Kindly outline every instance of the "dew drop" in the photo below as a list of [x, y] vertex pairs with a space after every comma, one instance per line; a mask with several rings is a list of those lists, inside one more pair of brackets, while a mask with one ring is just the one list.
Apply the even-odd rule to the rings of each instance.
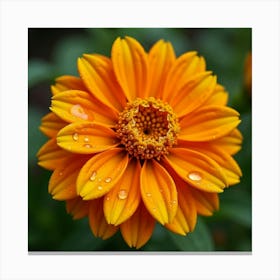
[[202, 177], [201, 173], [196, 171], [191, 171], [193, 172], [189, 172], [188, 177], [190, 180], [195, 181], [199, 181], [203, 178]]
[[112, 179], [111, 177], [107, 177], [107, 179], [106, 177], [104, 181], [107, 183], [109, 183], [113, 180]]
[[90, 176], [90, 181], [94, 181], [96, 178], [97, 172], [95, 171], [93, 171], [91, 177]]
[[86, 135], [84, 138], [84, 142], [89, 142], [89, 139]]
[[91, 148], [93, 147], [89, 144], [84, 144], [83, 146], [86, 148]]
[[122, 200], [126, 199], [128, 195], [126, 190], [122, 189], [118, 192], [118, 198]]
[[98, 190], [102, 190], [103, 188], [100, 184], [97, 188]]
[[74, 141], [78, 141], [79, 136], [78, 133], [74, 133], [73, 132], [72, 137]]
[[106, 199], [108, 202], [110, 200], [110, 196], [107, 196]]
[[147, 197], [151, 197], [151, 193], [146, 193]]
[[177, 200], [172, 200], [171, 203], [172, 205], [176, 205], [177, 204]]
[[63, 174], [63, 172], [59, 172], [59, 176], [62, 176]]
[[71, 114], [75, 116], [84, 120], [87, 120], [88, 119], [88, 115], [85, 112], [81, 105], [77, 104], [73, 106], [72, 105], [70, 112], [71, 110]]

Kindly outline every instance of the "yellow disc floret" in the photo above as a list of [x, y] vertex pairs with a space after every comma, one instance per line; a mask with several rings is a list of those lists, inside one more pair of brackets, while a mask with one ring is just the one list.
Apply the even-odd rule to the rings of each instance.
[[179, 128], [178, 119], [170, 106], [162, 101], [153, 97], [143, 99], [137, 98], [133, 103], [128, 103], [124, 111], [120, 113], [118, 122], [116, 129], [117, 136], [121, 139], [121, 143], [123, 144], [130, 155], [139, 159], [150, 159], [155, 158], [160, 160], [161, 156], [167, 154], [169, 148], [176, 144]]

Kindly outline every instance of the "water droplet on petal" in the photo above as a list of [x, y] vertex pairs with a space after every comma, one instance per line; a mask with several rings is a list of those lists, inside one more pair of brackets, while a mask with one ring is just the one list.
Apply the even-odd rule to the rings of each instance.
[[202, 177], [201, 173], [196, 171], [191, 171], [193, 172], [189, 172], [188, 177], [190, 180], [195, 181], [199, 181], [203, 178]]
[[151, 197], [151, 193], [146, 193], [147, 197]]
[[72, 137], [74, 141], [78, 141], [79, 137], [78, 133], [74, 133], [73, 132]]
[[107, 196], [106, 199], [108, 202], [110, 200], [110, 196]]
[[107, 177], [104, 181], [107, 183], [109, 183], [113, 180], [112, 179], [111, 177]]
[[90, 181], [94, 181], [96, 178], [97, 172], [95, 171], [93, 171], [91, 177], [90, 176]]
[[71, 114], [84, 120], [87, 120], [88, 119], [88, 115], [85, 112], [81, 105], [77, 104], [71, 107]]
[[128, 195], [126, 190], [122, 189], [118, 192], [118, 198], [122, 200], [127, 198]]
[[84, 138], [84, 142], [89, 142], [89, 139], [86, 135]]
[[84, 144], [83, 146], [86, 148], [91, 148], [93, 147], [89, 144]]
[[100, 184], [97, 188], [98, 190], [102, 190], [103, 188]]
[[59, 176], [62, 176], [63, 174], [63, 172], [59, 172]]
[[176, 205], [177, 204], [177, 200], [172, 200], [171, 203], [172, 205]]

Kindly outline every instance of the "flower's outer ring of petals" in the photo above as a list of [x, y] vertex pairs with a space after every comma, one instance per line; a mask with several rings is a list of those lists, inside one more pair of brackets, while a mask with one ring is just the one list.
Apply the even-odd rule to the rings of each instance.
[[115, 132], [109, 128], [105, 126], [91, 122], [76, 122], [68, 125], [59, 131], [57, 135], [57, 145], [63, 149], [73, 153], [86, 154], [91, 154], [101, 152], [108, 149], [115, 147], [118, 145], [119, 140], [116, 136]]
[[71, 199], [77, 197], [76, 186], [76, 180], [78, 175], [81, 168], [88, 158], [89, 157], [72, 156], [67, 159], [56, 168], [51, 177], [49, 181], [48, 191], [53, 197], [53, 199], [60, 200], [64, 200]]
[[131, 159], [125, 171], [115, 187], [111, 191], [107, 193], [104, 199], [104, 214], [106, 219], [109, 224], [119, 225], [132, 216], [138, 207], [141, 200], [140, 187], [140, 174], [141, 166], [139, 161], [135, 159]]
[[190, 188], [190, 191], [194, 200], [196, 205], [197, 213], [200, 215], [206, 216], [210, 216], [214, 213], [213, 212], [219, 209], [219, 198], [218, 194], [214, 193], [210, 193], [201, 191], [194, 188]]
[[95, 236], [104, 239], [104, 240], [109, 238], [115, 234], [118, 231], [119, 227], [108, 224], [104, 216], [103, 209], [103, 198], [98, 198], [100, 199], [95, 199], [91, 201], [90, 200], [89, 212], [88, 217], [89, 215], [89, 224], [92, 231]]
[[205, 60], [197, 56], [197, 51], [191, 51], [185, 53], [177, 58], [170, 69], [165, 81], [163, 95], [163, 99], [170, 102], [170, 98], [177, 94], [181, 88], [185, 85], [186, 81], [192, 80], [195, 75], [205, 72]]
[[203, 72], [193, 77], [193, 79], [188, 81], [176, 94], [172, 95], [172, 98], [169, 103], [172, 107], [178, 118], [180, 118], [202, 106], [211, 95], [216, 85], [216, 76], [210, 75], [210, 72]]
[[74, 76], [68, 75], [58, 77], [55, 81], [55, 85], [52, 85], [51, 88], [52, 94], [55, 95], [61, 92], [69, 90], [80, 90], [85, 91], [86, 89], [86, 88], [83, 83], [83, 81], [79, 78]]
[[223, 106], [207, 106], [199, 109], [180, 120], [180, 134], [178, 138], [179, 140], [194, 141], [192, 142], [210, 141], [222, 137], [228, 134], [235, 128], [236, 128], [241, 121], [240, 121], [238, 112], [231, 108]]
[[175, 217], [172, 222], [173, 223], [165, 224], [165, 227], [174, 232], [178, 234], [185, 235], [189, 232], [193, 231], [195, 227], [197, 220], [197, 214], [196, 205], [194, 200], [189, 189], [189, 188], [185, 182], [181, 180], [181, 184], [177, 184], [179, 180], [175, 180], [176, 183], [178, 195], [178, 209]]
[[149, 52], [148, 56], [149, 64], [149, 71], [150, 83], [148, 91], [149, 96], [153, 96], [156, 98], [161, 98], [162, 96], [164, 82], [170, 69], [176, 58], [172, 45], [168, 42], [164, 42], [163, 40], [160, 40], [156, 43], [155, 43]]
[[88, 200], [97, 198], [102, 196], [110, 191], [116, 184], [121, 177], [125, 170], [127, 166], [128, 162], [128, 156], [126, 152], [121, 148], [113, 148], [113, 149], [100, 153], [94, 156], [84, 165], [79, 174], [77, 181], [77, 192], [84, 200]]
[[50, 112], [43, 117], [42, 120], [40, 127], [39, 126], [40, 131], [48, 137], [51, 138], [56, 137], [57, 134], [60, 129], [61, 129], [68, 124], [64, 121], [55, 114], [52, 112]]
[[233, 185], [234, 185], [240, 182], [240, 177], [242, 176], [242, 172], [236, 161], [225, 151], [217, 146], [213, 145], [210, 143], [191, 143], [187, 142], [185, 143], [181, 142], [180, 144], [183, 148], [184, 144], [185, 146], [193, 150], [195, 150], [201, 153], [206, 155], [216, 161], [221, 167], [223, 171], [226, 176], [228, 186]]
[[44, 144], [40, 149], [37, 154], [38, 161], [38, 165], [46, 169], [51, 170], [55, 170], [61, 163], [63, 161], [72, 154], [62, 149], [58, 146], [57, 145], [55, 137], [54, 139], [51, 139]]
[[236, 128], [227, 135], [226, 135], [223, 137], [218, 139], [211, 142], [211, 144], [216, 146], [224, 150], [231, 155], [235, 155], [239, 150], [240, 152], [242, 141], [243, 141], [243, 137], [240, 131]]
[[155, 224], [155, 220], [149, 213], [146, 209], [142, 202], [132, 217], [120, 225], [120, 230], [123, 237], [129, 247], [136, 247], [136, 249], [138, 249], [147, 243], [151, 236], [153, 232]]
[[76, 90], [70, 90], [58, 94], [52, 97], [52, 105], [50, 109], [63, 120], [70, 123], [83, 120], [90, 121], [94, 121], [109, 126], [114, 126], [118, 118], [118, 116], [116, 112], [101, 103], [97, 100], [90, 94], [88, 92]]
[[75, 197], [75, 198], [67, 200], [66, 201], [66, 209], [67, 213], [72, 215], [74, 220], [80, 219], [87, 216], [88, 215], [89, 207], [89, 201], [83, 201], [81, 197]]
[[123, 109], [126, 104], [126, 100], [124, 95], [116, 79], [113, 69], [111, 60], [104, 56], [98, 55], [84, 55], [83, 58], [78, 58], [78, 69], [81, 76], [85, 84], [94, 97], [104, 104], [118, 112], [123, 110]]
[[148, 55], [138, 41], [130, 37], [125, 36], [125, 39], [117, 38], [113, 44], [111, 56], [115, 73], [118, 81], [123, 90], [124, 93], [129, 101], [132, 102], [138, 97], [142, 98], [147, 97], [148, 73]]
[[226, 186], [227, 181], [221, 167], [212, 159], [207, 156], [196, 151], [184, 148], [171, 148], [169, 151], [169, 155], [165, 156], [163, 162], [171, 167], [181, 178], [192, 186], [204, 191], [213, 192], [223, 192], [223, 190]]
[[216, 86], [211, 96], [207, 100], [204, 106], [212, 105], [221, 106], [226, 106], [226, 105], [228, 101], [228, 94], [225, 90], [223, 86], [219, 84], [216, 84]]
[[154, 218], [162, 224], [170, 223], [175, 216], [177, 209], [178, 203], [176, 186], [172, 178], [166, 170], [156, 160], [145, 161], [141, 171], [140, 182], [141, 193], [142, 199], [147, 209]]

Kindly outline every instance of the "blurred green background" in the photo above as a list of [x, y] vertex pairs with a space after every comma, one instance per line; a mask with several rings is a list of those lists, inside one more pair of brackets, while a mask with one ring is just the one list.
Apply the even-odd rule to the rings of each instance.
[[159, 39], [170, 41], [173, 45], [177, 56], [187, 51], [195, 50], [206, 59], [208, 69], [218, 76], [218, 82], [225, 86], [229, 94], [229, 105], [240, 112], [242, 121], [239, 127], [244, 137], [242, 150], [235, 156], [243, 172], [241, 183], [226, 190], [220, 196], [220, 210], [210, 217], [200, 217], [194, 232], [184, 237], [171, 233], [160, 225], [156, 226], [152, 237], [146, 245], [139, 250], [144, 251], [251, 251], [252, 240], [251, 235], [251, 208], [252, 204], [251, 195], [251, 89], [245, 86], [244, 67], [247, 56], [251, 51], [251, 28], [207, 28], [203, 29], [195, 28], [188, 29], [150, 28], [99, 28], [89, 29], [31, 28], [28, 32], [28, 83], [29, 87], [28, 98], [28, 187], [28, 245], [29, 251], [125, 251], [135, 250], [129, 248], [123, 240], [120, 233], [105, 241], [93, 236], [89, 227], [87, 218], [75, 221], [66, 212], [64, 202], [54, 201], [48, 193], [48, 182], [51, 172], [40, 168], [37, 164], [36, 152], [48, 140], [38, 129], [42, 116], [49, 112], [51, 94], [50, 87], [56, 77], [67, 74], [77, 75], [76, 60], [84, 53], [98, 53], [110, 56], [111, 46], [116, 37], [128, 35], [137, 39], [147, 50]]

